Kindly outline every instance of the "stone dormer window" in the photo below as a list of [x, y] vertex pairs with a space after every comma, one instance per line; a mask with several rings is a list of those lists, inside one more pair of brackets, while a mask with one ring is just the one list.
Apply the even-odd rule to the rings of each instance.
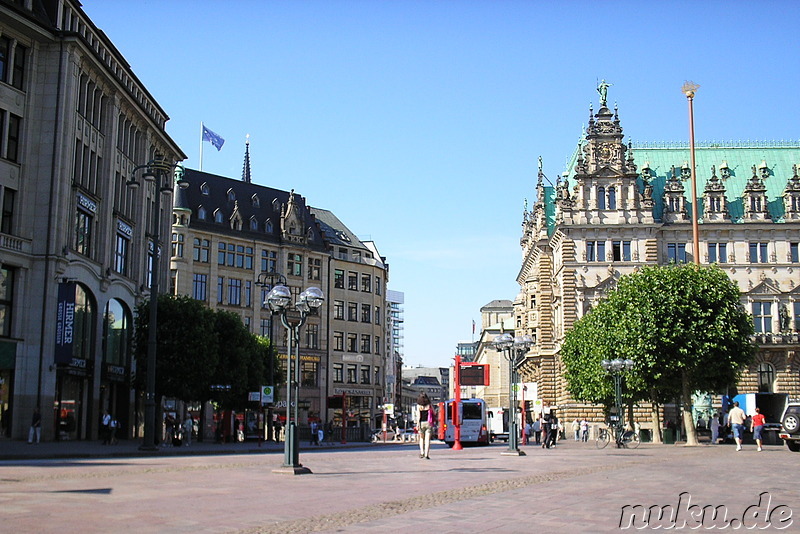
[[227, 191], [227, 198], [229, 202], [235, 202], [236, 200], [236, 195], [232, 188]]
[[306, 237], [308, 241], [313, 241], [314, 237], [314, 235], [312, 229], [309, 227], [306, 233]]
[[281, 206], [280, 202], [276, 197], [272, 202], [272, 210], [277, 213], [280, 213], [280, 206]]
[[252, 207], [255, 208], [259, 208], [260, 206], [260, 202], [259, 198], [257, 194], [254, 194], [251, 198]]
[[274, 226], [271, 220], [269, 218], [265, 223], [265, 232], [270, 234], [274, 232]]
[[198, 219], [201, 220], [205, 221], [207, 217], [207, 211], [202, 205], [198, 207], [197, 212]]
[[210, 189], [207, 183], [203, 183], [200, 187], [201, 194], [205, 196], [209, 196], [210, 194]]
[[684, 161], [682, 166], [681, 169], [681, 180], [687, 180], [691, 178], [691, 170], [688, 164], [688, 162]]
[[770, 171], [765, 160], [761, 160], [763, 161], [758, 165], [759, 172], [762, 179], [767, 179], [770, 175]]
[[258, 222], [256, 218], [252, 217], [250, 221], [249, 227], [251, 231], [257, 231], [258, 229]]
[[727, 160], [723, 160], [719, 167], [721, 179], [726, 180], [731, 177], [731, 172], [727, 162]]
[[214, 213], [214, 222], [219, 224], [223, 223], [223, 215], [221, 211], [222, 210], [216, 210]]

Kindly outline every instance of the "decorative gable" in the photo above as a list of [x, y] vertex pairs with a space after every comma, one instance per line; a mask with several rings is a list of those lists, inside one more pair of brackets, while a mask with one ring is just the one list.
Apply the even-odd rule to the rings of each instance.
[[296, 200], [296, 196], [293, 189], [289, 195], [289, 200], [284, 209], [281, 215], [281, 233], [284, 241], [299, 244], [305, 244], [307, 240], [305, 229], [304, 214], [300, 205]]

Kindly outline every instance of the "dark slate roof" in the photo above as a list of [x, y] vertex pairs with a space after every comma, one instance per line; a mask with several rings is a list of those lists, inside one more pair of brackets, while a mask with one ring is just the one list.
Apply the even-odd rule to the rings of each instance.
[[[289, 200], [289, 192], [186, 168], [183, 179], [189, 182], [189, 187], [175, 195], [175, 209], [190, 209], [192, 213], [190, 228], [278, 244], [282, 242], [280, 221], [281, 209]], [[295, 202], [305, 214], [304, 221], [306, 228], [312, 228], [312, 238], [306, 245], [313, 250], [327, 251], [324, 237], [314, 216], [306, 204], [305, 198], [295, 193]], [[230, 218], [236, 209], [242, 218], [242, 230], [231, 229]], [[219, 209], [223, 214], [223, 223], [214, 223], [214, 212]], [[201, 220], [198, 215], [198, 211], [201, 206], [207, 211], [206, 220]], [[272, 231], [267, 233], [264, 226], [268, 219], [272, 224]], [[257, 230], [251, 230], [250, 222], [253, 218], [258, 222]], [[229, 191], [233, 193], [234, 199], [229, 201]], [[203, 186], [207, 187], [208, 195], [203, 194]]]
[[510, 300], [500, 299], [496, 299], [483, 306], [481, 309], [481, 311], [492, 309], [502, 309], [504, 310], [513, 308], [513, 302]]
[[327, 241], [331, 244], [345, 246], [352, 248], [367, 249], [368, 247], [352, 232], [347, 227], [338, 217], [330, 211], [320, 208], [310, 207], [311, 212], [315, 217]]

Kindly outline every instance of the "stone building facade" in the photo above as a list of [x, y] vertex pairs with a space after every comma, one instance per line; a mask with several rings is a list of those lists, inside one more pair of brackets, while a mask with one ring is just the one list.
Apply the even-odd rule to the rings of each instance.
[[285, 283], [290, 289], [296, 302], [300, 293], [311, 286], [320, 287], [327, 298], [316, 315], [311, 315], [299, 331], [301, 378], [299, 396], [299, 423], [304, 425], [311, 418], [337, 422], [341, 420], [341, 411], [328, 408], [328, 397], [346, 395], [350, 424], [365, 423], [376, 420], [385, 392], [385, 358], [387, 350], [386, 301], [388, 266], [373, 243], [363, 243], [330, 211], [309, 206], [306, 199], [293, 191], [287, 192], [252, 183], [249, 171], [249, 143], [246, 150], [243, 177], [239, 180], [188, 169], [183, 176], [189, 187], [177, 190], [172, 230], [171, 280], [173, 293], [191, 296], [214, 309], [222, 309], [236, 313], [251, 332], [274, 340], [278, 356], [279, 381], [275, 401], [269, 408], [270, 414], [286, 417], [285, 385], [288, 339], [286, 329], [264, 303], [271, 288], [278, 283]]
[[[566, 333], [621, 277], [646, 265], [692, 262], [691, 186], [687, 143], [639, 144], [625, 143], [618, 111], [602, 105], [596, 113], [591, 108], [585, 134], [570, 162], [568, 171], [553, 184], [546, 184], [540, 159], [535, 204], [524, 212], [521, 242], [523, 259], [517, 280], [521, 290], [514, 304], [516, 335], [530, 334], [537, 340], [521, 369], [523, 381], [536, 383], [540, 400], [562, 407], [562, 420], [585, 415], [601, 421], [603, 407], [582, 405], [570, 397], [559, 352]], [[800, 243], [800, 145], [796, 143], [734, 143], [699, 143], [696, 148], [701, 264], [718, 264], [741, 289], [743, 306], [753, 315], [758, 351], [755, 362], [728, 393], [781, 392], [800, 398], [800, 261], [797, 250]]]
[[[0, 3], [0, 232], [0, 416], [4, 436], [25, 438], [35, 406], [42, 411], [42, 439], [95, 439], [102, 410], [108, 409], [120, 422], [119, 437], [134, 437], [141, 422], [141, 401], [129, 387], [134, 370], [131, 356], [132, 310], [148, 295], [151, 275], [166, 283], [166, 268], [152, 274], [153, 253], [165, 244], [154, 242], [156, 224], [169, 228], [171, 193], [144, 181], [138, 166], [159, 158], [171, 166], [186, 158], [164, 129], [168, 117], [105, 34], [93, 24], [75, 0]], [[144, 187], [128, 187], [134, 179]]]

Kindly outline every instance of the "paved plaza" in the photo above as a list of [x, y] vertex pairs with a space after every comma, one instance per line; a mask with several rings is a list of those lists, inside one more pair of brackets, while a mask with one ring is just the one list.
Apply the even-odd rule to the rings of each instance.
[[[283, 459], [280, 445], [237, 444], [233, 445], [200, 444], [147, 456], [136, 455], [135, 443], [106, 448], [93, 444], [47, 444], [35, 445], [0, 443], [0, 532], [29, 533], [257, 533], [354, 532], [471, 533], [489, 530], [507, 533], [548, 532], [619, 532], [624, 505], [671, 506], [691, 520], [688, 510], [724, 505], [729, 519], [752, 515], [762, 509], [773, 512], [770, 527], [784, 526], [783, 532], [800, 532], [800, 516], [787, 518], [786, 512], [800, 514], [800, 455], [780, 446], [768, 446], [759, 454], [752, 445], [737, 453], [732, 446], [686, 446], [642, 444], [637, 450], [596, 449], [593, 444], [567, 440], [551, 451], [527, 445], [525, 457], [503, 456], [504, 444], [454, 451], [439, 443], [433, 448], [430, 460], [419, 459], [417, 446], [389, 444], [336, 446], [301, 450], [301, 460], [314, 474], [295, 476], [273, 473]], [[44, 459], [45, 447], [59, 448], [62, 458]]]

